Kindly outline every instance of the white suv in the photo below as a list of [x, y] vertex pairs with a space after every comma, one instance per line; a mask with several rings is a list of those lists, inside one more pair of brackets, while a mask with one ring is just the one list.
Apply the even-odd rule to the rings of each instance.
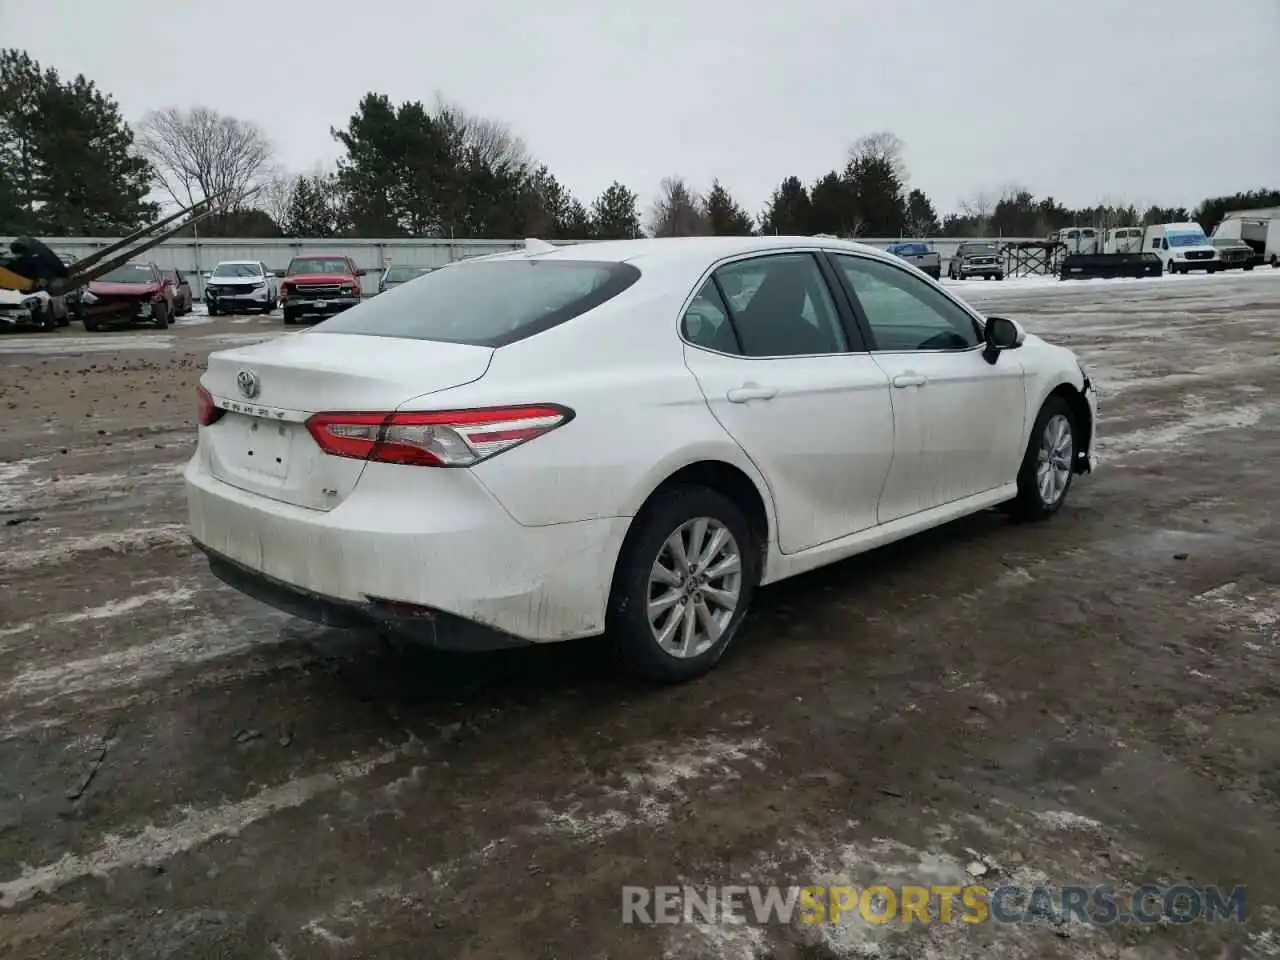
[[254, 311], [269, 313], [275, 309], [279, 300], [278, 280], [273, 272], [267, 269], [261, 261], [222, 261], [204, 277], [204, 297], [210, 316]]

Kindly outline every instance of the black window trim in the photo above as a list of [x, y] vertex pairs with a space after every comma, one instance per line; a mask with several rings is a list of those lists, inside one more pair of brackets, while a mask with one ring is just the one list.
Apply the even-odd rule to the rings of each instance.
[[[964, 302], [939, 285], [931, 284], [899, 265], [886, 258], [868, 256], [859, 252], [827, 250], [822, 253], [831, 260], [830, 267], [852, 305], [859, 327], [871, 353], [902, 355], [925, 354], [960, 354], [985, 350], [985, 319]], [[941, 348], [902, 350], [881, 349], [878, 345], [864, 309], [851, 284], [833, 259], [841, 256], [882, 264], [934, 289], [948, 301], [959, 308], [973, 322], [978, 341], [974, 346], [963, 348]]]
[[[842, 286], [825, 257], [826, 251], [819, 247], [788, 247], [776, 249], [757, 250], [725, 257], [712, 263], [700, 276], [683, 302], [676, 319], [676, 335], [685, 346], [714, 355], [749, 361], [800, 359], [816, 357], [838, 357], [869, 354], [865, 338]], [[846, 340], [846, 350], [842, 351], [810, 354], [790, 354], [760, 357], [748, 356], [742, 352], [741, 339], [733, 316], [732, 307], [716, 275], [721, 268], [739, 262], [760, 258], [796, 254], [807, 254], [813, 258], [835, 306], [837, 317]], [[726, 311], [739, 352], [731, 355], [694, 342], [686, 336], [684, 322], [688, 310], [708, 280], [712, 281]]]

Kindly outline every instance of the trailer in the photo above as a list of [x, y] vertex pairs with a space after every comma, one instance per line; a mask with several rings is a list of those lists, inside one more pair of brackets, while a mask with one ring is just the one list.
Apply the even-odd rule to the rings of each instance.
[[1242, 241], [1255, 251], [1255, 263], [1269, 265], [1274, 268], [1280, 268], [1280, 207], [1229, 212], [1213, 231], [1212, 239], [1230, 239]]

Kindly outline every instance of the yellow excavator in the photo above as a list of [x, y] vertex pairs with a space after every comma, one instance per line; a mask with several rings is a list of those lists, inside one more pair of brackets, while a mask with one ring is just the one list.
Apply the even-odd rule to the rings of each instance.
[[[12, 242], [7, 253], [0, 250], [0, 291], [6, 290], [35, 297], [42, 293], [51, 298], [64, 297], [134, 259], [191, 225], [210, 215], [214, 209], [211, 200], [205, 199], [165, 217], [94, 253], [68, 264], [43, 242], [32, 237], [20, 237]], [[86, 305], [85, 312], [92, 312], [92, 306]]]

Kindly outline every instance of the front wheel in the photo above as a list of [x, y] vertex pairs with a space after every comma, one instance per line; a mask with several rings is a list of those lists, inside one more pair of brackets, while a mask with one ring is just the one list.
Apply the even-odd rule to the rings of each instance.
[[167, 303], [157, 303], [153, 309], [153, 317], [156, 327], [160, 329], [166, 329], [169, 325], [169, 309]]
[[624, 543], [611, 590], [607, 628], [631, 668], [647, 680], [662, 683], [680, 683], [704, 675], [720, 660], [739, 630], [760, 577], [761, 548], [741, 510], [722, 494], [704, 487], [682, 485], [660, 495], [638, 515]]
[[1042, 520], [1050, 517], [1060, 509], [1065, 500], [1073, 479], [1078, 428], [1071, 408], [1063, 398], [1051, 395], [1046, 401], [1037, 416], [1017, 479], [1018, 494], [1009, 505], [1011, 515], [1018, 520]]

